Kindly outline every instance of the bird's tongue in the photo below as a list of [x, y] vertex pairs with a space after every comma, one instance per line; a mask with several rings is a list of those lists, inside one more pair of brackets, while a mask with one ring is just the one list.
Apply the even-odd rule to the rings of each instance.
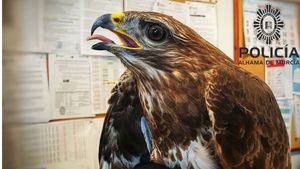
[[[121, 41], [121, 45], [119, 46], [124, 46], [134, 48], [138, 48], [139, 46], [136, 42], [126, 35], [119, 32], [115, 31], [112, 30], [112, 32], [116, 34], [120, 40]], [[99, 40], [102, 42], [97, 43], [98, 45], [109, 44], [117, 44], [114, 41], [102, 35], [96, 34], [94, 34], [92, 35], [88, 37], [87, 36], [87, 41], [94, 40]]]
[[111, 43], [115, 44], [115, 42], [108, 38], [107, 38], [104, 36], [96, 34], [90, 36], [86, 39], [89, 41], [90, 40], [99, 40], [105, 43]]

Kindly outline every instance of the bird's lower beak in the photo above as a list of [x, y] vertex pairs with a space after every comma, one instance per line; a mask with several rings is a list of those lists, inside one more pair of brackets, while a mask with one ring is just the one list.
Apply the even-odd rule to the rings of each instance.
[[[116, 12], [118, 13], [107, 14], [100, 16], [94, 23], [91, 29], [91, 36], [88, 37], [87, 40], [98, 40], [102, 41], [92, 46], [92, 49], [97, 50], [108, 50], [108, 51], [113, 48], [121, 48], [134, 50], [141, 49], [142, 47], [137, 41], [125, 32], [120, 28], [120, 23], [123, 22], [124, 17], [124, 13]], [[94, 34], [95, 30], [100, 27], [101, 27], [109, 30], [116, 34], [122, 43], [121, 45], [115, 44], [115, 42], [108, 38], [101, 35]]]

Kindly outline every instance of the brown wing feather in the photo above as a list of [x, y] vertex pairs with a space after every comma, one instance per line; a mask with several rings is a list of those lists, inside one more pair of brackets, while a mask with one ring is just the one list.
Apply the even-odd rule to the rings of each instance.
[[210, 118], [213, 124], [213, 133], [216, 144], [215, 150], [220, 159], [221, 163], [224, 168], [241, 168], [278, 169], [286, 169], [291, 168], [290, 164], [288, 135], [279, 108], [271, 91], [267, 85], [256, 77], [238, 68], [226, 67], [212, 69], [205, 74], [208, 82], [205, 95]]
[[131, 72], [127, 70], [121, 77], [118, 84], [116, 85], [112, 91], [112, 94], [109, 100], [110, 105], [106, 115], [101, 136], [100, 144], [99, 149], [99, 161], [101, 169], [112, 168], [114, 169], [131, 168], [142, 161], [142, 157], [143, 155], [147, 156], [148, 152], [144, 138], [140, 128], [140, 120], [142, 116], [142, 111], [140, 103], [137, 94], [135, 81], [133, 79]]

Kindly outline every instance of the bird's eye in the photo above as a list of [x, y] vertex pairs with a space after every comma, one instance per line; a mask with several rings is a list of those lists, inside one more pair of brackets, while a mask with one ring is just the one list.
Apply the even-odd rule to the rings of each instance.
[[164, 39], [165, 37], [165, 33], [166, 35], [164, 28], [159, 25], [155, 24], [150, 26], [149, 25], [147, 32], [147, 34], [148, 38], [154, 41], [160, 41]]

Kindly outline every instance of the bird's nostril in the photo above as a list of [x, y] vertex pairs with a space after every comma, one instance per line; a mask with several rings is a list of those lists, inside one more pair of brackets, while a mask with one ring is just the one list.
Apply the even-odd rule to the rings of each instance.
[[120, 21], [120, 19], [118, 18], [113, 18], [114, 22], [119, 23]]

